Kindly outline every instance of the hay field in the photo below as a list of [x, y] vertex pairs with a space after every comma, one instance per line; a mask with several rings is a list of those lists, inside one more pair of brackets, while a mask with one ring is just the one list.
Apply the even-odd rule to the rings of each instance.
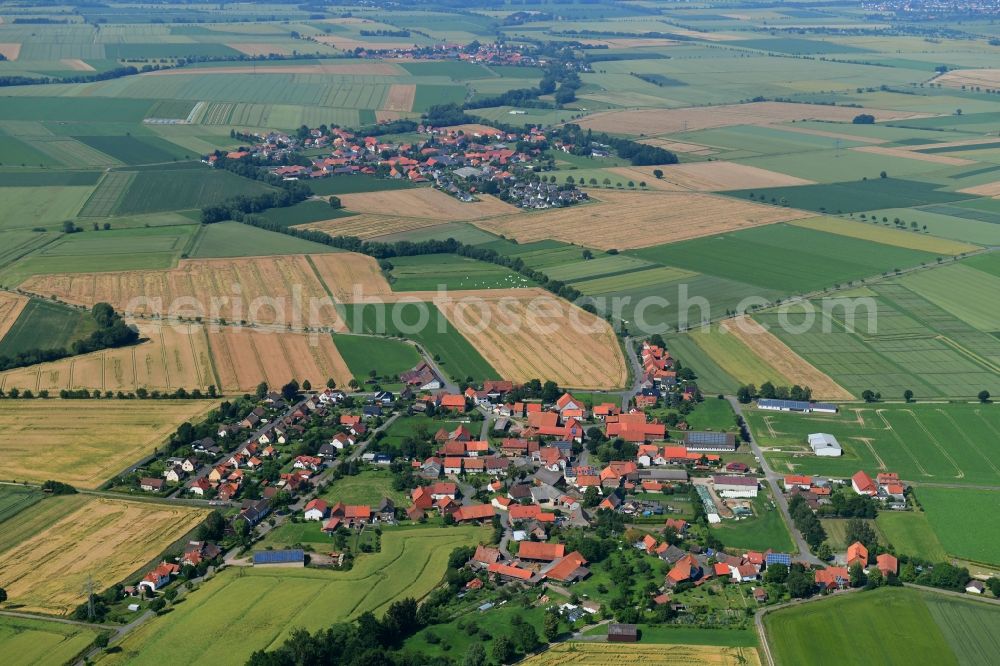
[[310, 255], [309, 260], [315, 270], [315, 274], [320, 278], [330, 294], [340, 302], [354, 302], [356, 294], [367, 296], [390, 294], [391, 289], [374, 258], [356, 253], [333, 253], [331, 254]]
[[618, 666], [629, 664], [652, 666], [687, 666], [695, 664], [706, 666], [760, 666], [761, 662], [756, 648], [673, 644], [629, 644], [594, 642], [568, 642], [555, 645], [544, 653], [531, 657], [520, 663], [526, 666]]
[[1, 341], [13, 325], [30, 299], [13, 293], [0, 291], [0, 339]]
[[0, 55], [2, 55], [9, 61], [17, 60], [21, 49], [21, 43], [3, 42], [5, 43], [0, 43]]
[[[284, 255], [270, 257], [182, 260], [175, 269], [162, 270], [40, 275], [30, 278], [20, 286], [25, 290], [45, 296], [53, 295], [69, 303], [89, 306], [102, 301], [112, 304], [116, 310], [133, 315], [160, 315], [218, 317], [237, 322], [244, 320], [261, 324], [295, 324], [295, 301], [300, 300], [306, 316], [310, 299], [323, 299], [328, 295], [305, 255]], [[350, 255], [340, 254], [340, 263], [351, 264]], [[316, 255], [317, 261], [330, 255]], [[377, 273], [375, 261], [369, 260]], [[213, 309], [213, 298], [218, 305]]]
[[605, 389], [623, 386], [627, 380], [626, 363], [613, 331], [605, 321], [551, 296], [525, 297], [519, 290], [493, 300], [459, 301], [435, 303], [453, 325], [463, 334], [502, 377], [516, 381], [524, 381], [534, 378], [557, 381], [561, 386], [575, 388]]
[[445, 221], [466, 221], [518, 212], [517, 208], [489, 195], [479, 195], [480, 201], [469, 203], [464, 203], [431, 187], [410, 189], [344, 194], [340, 198], [344, 208], [362, 213], [432, 219], [434, 224], [439, 224]]
[[663, 172], [663, 178], [657, 179], [653, 174], [654, 167], [616, 167], [607, 170], [617, 175], [638, 182], [643, 182], [655, 189], [687, 190], [703, 192], [816, 184], [816, 182], [761, 168], [725, 161], [713, 161], [711, 162], [695, 162], [659, 167]]
[[594, 203], [535, 213], [525, 213], [471, 222], [486, 231], [514, 238], [523, 243], [552, 239], [581, 244], [600, 249], [634, 249], [702, 237], [741, 229], [815, 216], [809, 212], [750, 203], [710, 194], [685, 192], [632, 192], [603, 191], [594, 193]]
[[104, 350], [13, 370], [0, 374], [0, 387], [7, 391], [11, 388], [38, 390], [44, 389], [55, 393], [62, 389], [79, 389], [132, 392], [141, 387], [151, 390], [202, 389], [218, 383], [212, 370], [212, 364], [205, 335], [201, 327], [163, 325], [152, 322], [139, 323], [141, 337], [149, 339], [135, 346]]
[[1000, 69], [960, 69], [950, 71], [935, 78], [934, 82], [942, 85], [959, 88], [964, 87], [969, 88], [980, 87], [993, 88], [1000, 87]]
[[297, 225], [292, 228], [320, 231], [332, 236], [354, 236], [365, 240], [398, 233], [403, 233], [442, 224], [436, 220], [428, 218], [419, 218], [362, 213], [353, 216]]
[[208, 512], [200, 509], [103, 498], [87, 498], [79, 507], [42, 531], [0, 554], [0, 576], [11, 602], [18, 603], [24, 611], [58, 614], [67, 614], [86, 599], [85, 585], [91, 576], [95, 590], [102, 590], [138, 570], [164, 549], [199, 524]]
[[705, 156], [714, 154], [719, 151], [714, 148], [700, 144], [666, 139], [654, 139], [643, 139], [638, 142], [641, 143], [680, 153], [688, 153]]
[[84, 61], [80, 59], [68, 58], [62, 58], [59, 62], [74, 71], [86, 71], [91, 72], [96, 71], [95, 68]]
[[75, 400], [71, 402], [34, 400], [0, 401], [0, 431], [5, 434], [0, 440], [0, 474], [2, 478], [41, 482], [50, 479], [66, 482], [81, 488], [94, 488], [155, 449], [183, 422], [195, 420], [215, 406], [217, 401], [117, 400]]
[[792, 225], [875, 242], [914, 250], [939, 254], [954, 255], [977, 250], [978, 246], [967, 243], [877, 225], [853, 220], [829, 217], [820, 217], [811, 219], [791, 221]]
[[830, 400], [850, 400], [855, 397], [827, 375], [811, 365], [757, 322], [744, 315], [736, 319], [728, 319], [721, 322], [720, 326], [723, 331], [734, 336], [766, 363], [796, 384], [811, 387], [814, 398]]
[[224, 45], [250, 56], [266, 56], [272, 53], [282, 55], [291, 55], [287, 47], [265, 42], [229, 42]]
[[857, 146], [849, 149], [854, 151], [899, 158], [910, 159], [938, 164], [953, 166], [965, 166], [978, 163], [974, 161], [962, 158], [952, 157], [946, 155], [922, 153], [916, 151], [908, 148], [877, 146]]
[[849, 122], [858, 114], [867, 113], [875, 116], [877, 121], [919, 117], [924, 117], [928, 114], [866, 108], [854, 108], [775, 102], [755, 102], [755, 103], [672, 109], [645, 109], [613, 111], [594, 114], [581, 119], [579, 123], [583, 128], [619, 134], [646, 135], [658, 135], [737, 125], [771, 125], [793, 120], [817, 120]]
[[993, 197], [1000, 197], [1000, 181], [994, 181], [992, 182], [958, 190], [959, 192], [982, 196]]
[[887, 143], [889, 140], [872, 137], [865, 137], [859, 135], [800, 127], [792, 124], [785, 124], [780, 127], [780, 131], [797, 133], [862, 143], [875, 144]]
[[416, 92], [416, 84], [392, 84], [389, 89], [384, 106], [382, 110], [388, 112], [411, 112]]
[[346, 387], [353, 376], [329, 334], [318, 334], [313, 343], [308, 334], [264, 331], [248, 329], [225, 328], [208, 333], [208, 342], [223, 392], [251, 392], [262, 380], [273, 386], [281, 386], [293, 378], [301, 382], [307, 379], [315, 386], [322, 386], [328, 378], [333, 378], [339, 387]]

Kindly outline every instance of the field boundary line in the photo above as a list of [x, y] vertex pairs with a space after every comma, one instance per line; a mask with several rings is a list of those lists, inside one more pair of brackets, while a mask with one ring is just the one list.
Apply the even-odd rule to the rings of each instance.
[[[985, 455], [948, 412], [939, 408], [935, 410], [943, 415], [953, 426], [974, 451], [980, 455], [999, 477], [1000, 475], [1000, 469], [996, 465], [989, 457]], [[980, 410], [976, 409], [974, 413], [981, 418], [986, 425], [1000, 438], [1000, 434], [981, 416]]]
[[964, 470], [958, 466], [956, 462], [948, 452], [946, 448], [942, 446], [940, 442], [919, 418], [913, 410], [910, 409], [900, 410], [909, 414], [915, 422], [954, 467], [958, 473], [955, 478], [964, 478], [965, 474]]
[[883, 409], [876, 409], [876, 414], [884, 423], [887, 431], [891, 433], [894, 438], [901, 447], [914, 462], [916, 467], [924, 476], [933, 477], [933, 474], [928, 473], [926, 469], [914, 455], [901, 437], [895, 431], [891, 424], [883, 412], [887, 411]]
[[322, 277], [311, 255], [305, 254], [304, 256], [314, 275], [329, 297], [336, 302], [336, 298], [331, 290]]
[[203, 224], [199, 224], [194, 232], [185, 244], [180, 253], [182, 257], [191, 257], [197, 250], [200, 246], [207, 229], [207, 225]]
[[879, 466], [880, 470], [886, 471], [888, 468], [882, 458], [876, 451], [872, 443], [872, 438], [866, 437], [851, 437], [848, 439], [854, 439], [863, 442], [872, 454]]
[[170, 377], [170, 372], [169, 363], [166, 354], [166, 350], [165, 345], [161, 344], [160, 349], [161, 362], [162, 362], [165, 375], [165, 379], [167, 388], [172, 388]]
[[217, 370], [208, 332], [206, 327], [202, 326], [201, 331], [205, 346], [206, 354], [208, 361], [209, 369], [215, 382], [215, 385], [220, 393], [224, 393], [224, 389], [222, 386], [221, 378]]

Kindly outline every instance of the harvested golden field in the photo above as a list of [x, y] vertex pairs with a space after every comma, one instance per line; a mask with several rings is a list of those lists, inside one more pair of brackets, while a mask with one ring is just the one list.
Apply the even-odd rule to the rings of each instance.
[[0, 387], [7, 391], [11, 388], [38, 390], [44, 389], [54, 393], [60, 390], [85, 388], [89, 390], [134, 392], [140, 387], [149, 390], [173, 391], [179, 388], [204, 390], [210, 385], [219, 384], [213, 373], [206, 337], [202, 328], [183, 325], [172, 326], [151, 322], [141, 322], [139, 326], [141, 335], [146, 341], [134, 346], [100, 351], [18, 369], [0, 374]]
[[785, 124], [780, 127], [781, 131], [811, 135], [856, 142], [872, 144], [878, 144], [887, 143], [888, 139], [883, 139], [838, 132], [805, 128], [790, 124]]
[[813, 398], [829, 400], [852, 400], [854, 396], [828, 376], [810, 364], [776, 337], [762, 327], [758, 322], [745, 316], [724, 320], [720, 325], [722, 330], [738, 339], [767, 364], [774, 368], [791, 381], [802, 386], [811, 387]]
[[917, 152], [908, 148], [889, 147], [881, 146], [862, 146], [850, 148], [850, 150], [893, 157], [901, 158], [953, 166], [963, 166], [976, 164], [975, 161], [962, 158], [953, 157], [941, 154], [930, 154]]
[[942, 75], [935, 78], [934, 82], [942, 85], [959, 88], [964, 86], [970, 88], [976, 87], [991, 88], [1000, 87], [1000, 69], [959, 69], [946, 72]]
[[[222, 74], [255, 73], [265, 72], [269, 74], [336, 74], [359, 75], [396, 76], [406, 75], [405, 71], [398, 67], [388, 63], [366, 62], [357, 64], [280, 65], [260, 68], [244, 65], [229, 67], [222, 66], [199, 68], [196, 74]], [[162, 69], [142, 74], [141, 76], [166, 76], [186, 74], [191, 74], [191, 70], [177, 69]]]
[[80, 59], [64, 58], [60, 59], [60, 63], [72, 70], [79, 71], [96, 71], [94, 67]]
[[443, 222], [429, 218], [419, 218], [362, 213], [353, 216], [297, 225], [292, 228], [320, 231], [331, 236], [353, 236], [363, 239], [369, 239], [397, 233], [401, 233], [438, 225]]
[[390, 86], [383, 109], [384, 111], [395, 112], [411, 112], [416, 92], [416, 84], [394, 84]]
[[1000, 181], [995, 181], [981, 185], [965, 188], [957, 191], [965, 193], [982, 196], [995, 197], [1000, 196]]
[[379, 215], [424, 218], [431, 220], [436, 224], [448, 221], [465, 221], [518, 212], [517, 208], [489, 195], [478, 195], [479, 201], [466, 203], [433, 188], [415, 188], [409, 189], [347, 194], [339, 195], [343, 206], [348, 210]]
[[[125, 314], [217, 318], [238, 322], [243, 320], [263, 324], [296, 324], [295, 300], [301, 303], [303, 316], [307, 316], [309, 300], [326, 298], [327, 294], [305, 254], [280, 256], [221, 259], [182, 260], [175, 269], [46, 275], [31, 277], [20, 286], [25, 290], [47, 296], [55, 296], [66, 302], [89, 306], [103, 300]], [[340, 261], [350, 263], [350, 254], [336, 254]]]
[[26, 305], [29, 299], [24, 297], [10, 292], [0, 291], [0, 341], [5, 336], [19, 316]]
[[21, 49], [21, 43], [15, 43], [5, 42], [0, 44], [0, 55], [3, 55], [7, 60], [12, 61], [17, 60]]
[[0, 554], [0, 577], [11, 601], [24, 611], [66, 615], [85, 600], [88, 580], [92, 580], [94, 590], [98, 592], [136, 572], [168, 546], [196, 527], [209, 512], [201, 509], [101, 498], [86, 498], [81, 501], [79, 507], [46, 528]]
[[689, 153], [699, 155], [712, 155], [719, 151], [711, 147], [699, 144], [665, 139], [651, 138], [653, 139], [642, 139], [638, 142], [645, 144], [666, 149], [674, 152], [685, 153]]
[[927, 114], [865, 108], [855, 108], [775, 102], [756, 102], [755, 103], [672, 109], [649, 109], [613, 111], [594, 114], [581, 119], [579, 123], [582, 127], [619, 134], [646, 135], [657, 135], [736, 125], [771, 125], [793, 120], [822, 120], [848, 122], [860, 113], [867, 113], [875, 116], [877, 121], [927, 116]]
[[663, 178], [657, 179], [653, 174], [654, 167], [619, 167], [608, 169], [611, 172], [635, 182], [646, 182], [648, 186], [654, 189], [663, 189], [701, 191], [708, 192], [741, 189], [792, 186], [814, 184], [812, 181], [765, 169], [726, 161], [707, 161], [671, 165], [657, 168], [663, 171]]
[[632, 644], [593, 642], [569, 642], [555, 645], [547, 651], [520, 662], [526, 666], [618, 666], [629, 664], [648, 666], [760, 666], [760, 659], [756, 648], [673, 644]]
[[0, 430], [4, 435], [0, 440], [0, 478], [41, 482], [50, 479], [66, 482], [81, 488], [95, 488], [137, 460], [152, 452], [183, 422], [195, 420], [216, 405], [216, 401], [120, 400], [83, 400], [63, 401], [41, 400], [0, 401]]
[[853, 220], [829, 217], [820, 217], [811, 219], [791, 221], [793, 225], [860, 239], [868, 240], [889, 245], [938, 254], [955, 255], [980, 249], [978, 246], [967, 243], [866, 223]]
[[237, 43], [231, 42], [224, 45], [247, 55], [254, 56], [266, 56], [271, 54], [290, 55], [290, 51], [286, 47], [266, 42], [239, 42]]
[[357, 294], [371, 296], [391, 293], [391, 289], [374, 258], [360, 254], [347, 252], [315, 255], [310, 255], [309, 259], [317, 275], [325, 285], [327, 290], [337, 300], [344, 303], [355, 302]]
[[740, 201], [732, 198], [692, 192], [635, 192], [601, 191], [592, 193], [593, 203], [539, 212], [529, 212], [472, 222], [489, 232], [514, 238], [523, 243], [551, 239], [602, 249], [632, 249], [685, 240], [746, 228], [815, 216], [808, 212]]
[[467, 338], [502, 377], [516, 381], [525, 381], [537, 377], [544, 377], [566, 387], [586, 389], [605, 389], [623, 386], [627, 380], [626, 362], [614, 333], [607, 322], [553, 296], [526, 297], [519, 289], [492, 300], [464, 298], [460, 300], [435, 303], [451, 323]]
[[313, 338], [304, 333], [273, 332], [248, 329], [225, 328], [208, 333], [209, 346], [224, 392], [251, 392], [262, 380], [272, 386], [281, 386], [293, 378], [301, 382], [307, 379], [315, 386], [323, 386], [328, 378], [333, 378], [339, 386], [346, 386], [353, 377], [329, 334], [318, 334]]

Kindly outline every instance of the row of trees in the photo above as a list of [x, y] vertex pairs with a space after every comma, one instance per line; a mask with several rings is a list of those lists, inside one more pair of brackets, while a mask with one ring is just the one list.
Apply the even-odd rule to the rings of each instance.
[[811, 388], [797, 385], [787, 386], [777, 386], [768, 380], [758, 388], [753, 384], [741, 385], [737, 391], [737, 399], [745, 405], [758, 398], [770, 399], [787, 399], [801, 401], [810, 401], [812, 395]]

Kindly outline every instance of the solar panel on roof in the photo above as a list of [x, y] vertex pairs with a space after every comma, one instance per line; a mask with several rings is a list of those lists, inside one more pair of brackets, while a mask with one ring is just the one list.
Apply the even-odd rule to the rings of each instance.
[[727, 433], [719, 432], [690, 432], [685, 435], [688, 442], [699, 444], [725, 444], [727, 441]]
[[791, 565], [791, 555], [784, 553], [770, 553], [766, 555], [766, 562], [768, 565], [775, 564]]
[[304, 560], [304, 551], [300, 549], [295, 549], [291, 550], [267, 551], [254, 552], [253, 559], [254, 564], [278, 564], [283, 563], [296, 562]]

